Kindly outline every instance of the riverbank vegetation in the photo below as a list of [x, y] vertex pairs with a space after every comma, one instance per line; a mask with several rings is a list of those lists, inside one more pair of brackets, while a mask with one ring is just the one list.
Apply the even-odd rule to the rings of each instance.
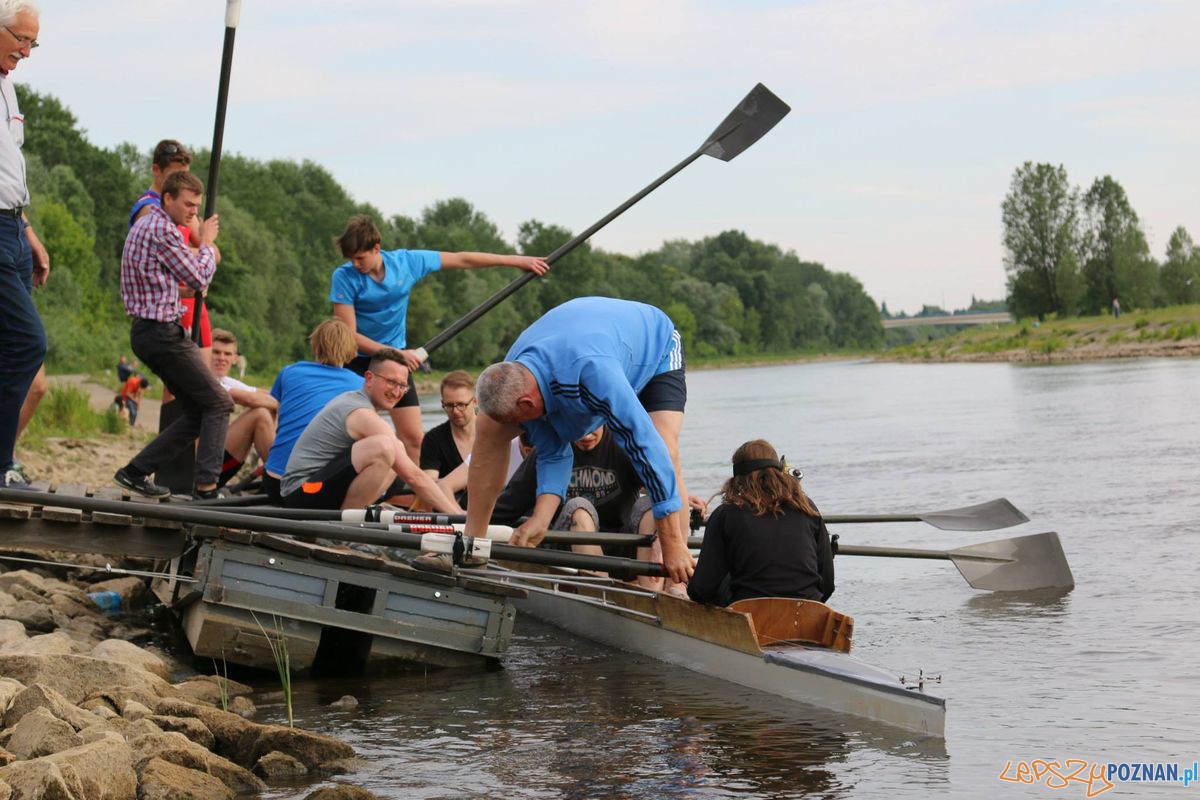
[[1119, 318], [1107, 315], [1056, 318], [1052, 316], [1041, 322], [1031, 319], [1021, 320], [1009, 325], [987, 326], [960, 331], [947, 337], [895, 347], [882, 354], [885, 360], [917, 361], [1076, 361], [1118, 357], [1161, 356], [1200, 356], [1200, 303], [1123, 314]]
[[[767, 354], [870, 350], [882, 346], [883, 333], [876, 305], [857, 280], [737, 231], [726, 231], [699, 241], [668, 241], [655, 251], [632, 256], [583, 246], [557, 263], [548, 279], [533, 282], [439, 350], [432, 359], [435, 369], [476, 368], [499, 358], [522, 329], [548, 309], [572, 297], [593, 294], [635, 299], [660, 306], [676, 320], [690, 358], [751, 357]], [[319, 164], [279, 160], [263, 162], [227, 153], [222, 160], [220, 200], [222, 262], [207, 298], [214, 324], [235, 331], [253, 372], [272, 375], [284, 363], [307, 357], [306, 333], [331, 312], [328, 291], [332, 269], [342, 261], [331, 244], [351, 214], [370, 213], [381, 227], [385, 247], [548, 254], [571, 237], [572, 231], [551, 222], [529, 220], [521, 225], [514, 242], [507, 241], [494, 223], [465, 199], [432, 200], [417, 218], [401, 215], [386, 218], [370, 204], [357, 201]], [[52, 372], [108, 371], [128, 346], [128, 326], [119, 299], [119, 265], [131, 204], [149, 184], [149, 141], [106, 149], [91, 144], [77, 119], [56, 99], [18, 86], [22, 108], [30, 122], [25, 147], [32, 198], [31, 218], [54, 261], [49, 285], [34, 295], [49, 334], [48, 366]], [[451, 271], [418, 284], [409, 307], [409, 342], [423, 343], [516, 276], [509, 270]], [[208, 152], [197, 149], [192, 171], [204, 179], [208, 171]]]

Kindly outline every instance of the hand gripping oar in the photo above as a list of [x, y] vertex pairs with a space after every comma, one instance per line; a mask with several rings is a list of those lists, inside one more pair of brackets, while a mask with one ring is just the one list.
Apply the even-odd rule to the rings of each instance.
[[1074, 581], [1057, 533], [1047, 532], [984, 543], [947, 551], [865, 546], [839, 545], [837, 555], [948, 560], [952, 561], [973, 588], [997, 591], [1021, 591], [1052, 588], [1074, 588]]
[[[0, 488], [0, 502], [61, 507], [121, 514], [145, 518], [171, 520], [187, 524], [229, 527], [259, 532], [285, 534], [313, 539], [321, 538], [383, 546], [444, 552], [447, 534], [437, 532], [424, 534], [376, 530], [330, 523], [282, 519], [198, 508], [191, 504], [156, 503], [136, 503]], [[462, 537], [462, 545], [471, 554], [520, 562], [657, 577], [665, 574], [661, 564], [630, 559], [588, 555], [556, 550], [544, 550], [494, 543], [487, 539]]]
[[[736, 107], [697, 150], [593, 225], [558, 248], [546, 258], [547, 263], [552, 265], [701, 156], [706, 155], [728, 162], [751, 146], [772, 128], [790, 111], [790, 107], [760, 83]], [[415, 351], [418, 358], [423, 362], [433, 352], [537, 276], [528, 272], [515, 279]]]

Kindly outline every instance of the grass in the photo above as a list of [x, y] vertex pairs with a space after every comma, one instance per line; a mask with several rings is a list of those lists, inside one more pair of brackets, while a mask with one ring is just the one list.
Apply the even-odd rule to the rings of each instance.
[[229, 711], [229, 704], [230, 700], [229, 696], [228, 667], [223, 648], [220, 667], [219, 668], [216, 659], [212, 659], [213, 663], [214, 671], [218, 678], [217, 682], [220, 706], [223, 711]]
[[89, 393], [78, 386], [52, 386], [40, 404], [23, 437], [23, 445], [37, 445], [49, 438], [60, 437], [86, 438], [100, 434], [120, 434], [129, 428], [112, 407], [101, 413], [91, 410]]
[[285, 700], [288, 723], [288, 727], [294, 727], [293, 708], [293, 700], [290, 665], [290, 659], [287, 646], [287, 639], [282, 623], [278, 617], [272, 616], [274, 628], [273, 634], [269, 634], [252, 611], [251, 615], [267, 642], [275, 662]]
[[1196, 340], [1200, 345], [1200, 304], [1139, 311], [1117, 319], [1107, 314], [1092, 317], [1048, 318], [1044, 321], [1022, 320], [1007, 325], [981, 326], [961, 331], [948, 337], [891, 348], [884, 353], [884, 357], [905, 360], [955, 360], [983, 356], [1026, 356], [1032, 358], [1048, 358], [1091, 345], [1088, 354], [1102, 358], [1104, 347], [1118, 348], [1132, 344], [1152, 344], [1158, 342]]

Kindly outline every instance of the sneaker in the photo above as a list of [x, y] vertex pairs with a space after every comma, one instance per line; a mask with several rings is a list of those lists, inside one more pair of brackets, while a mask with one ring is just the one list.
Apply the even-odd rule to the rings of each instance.
[[220, 499], [226, 499], [230, 496], [223, 488], [214, 488], [206, 490], [193, 489], [191, 496], [192, 501], [208, 501]]
[[9, 468], [10, 471], [15, 471], [19, 476], [23, 480], [27, 483], [32, 483], [31, 479], [21, 463], [14, 459]]
[[427, 553], [418, 556], [412, 559], [411, 564], [414, 568], [424, 571], [432, 572], [451, 573], [453, 566], [453, 560], [450, 554], [443, 553], [437, 554], [431, 553]]
[[2, 482], [0, 482], [0, 487], [7, 489], [26, 490], [33, 490], [32, 485], [25, 478], [19, 470], [10, 467], [3, 472]]
[[171, 489], [155, 484], [148, 476], [134, 477], [128, 473], [125, 468], [121, 468], [114, 475], [113, 480], [119, 486], [146, 497], [155, 498], [165, 498], [171, 496]]

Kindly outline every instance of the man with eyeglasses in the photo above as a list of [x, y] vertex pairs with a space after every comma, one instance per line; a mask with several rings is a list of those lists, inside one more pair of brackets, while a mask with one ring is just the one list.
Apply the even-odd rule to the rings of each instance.
[[324, 509], [361, 508], [400, 492], [396, 477], [402, 479], [424, 504], [437, 511], [448, 513], [463, 513], [459, 504], [445, 495], [435, 482], [412, 461], [391, 427], [380, 415], [392, 409], [409, 388], [409, 372], [404, 355], [394, 348], [384, 348], [375, 352], [367, 365], [362, 389], [337, 395], [307, 426], [291, 452], [280, 487], [284, 506], [290, 508]]
[[0, 135], [0, 488], [28, 488], [29, 484], [14, 466], [13, 457], [22, 406], [45, 357], [47, 346], [45, 331], [32, 299], [32, 288], [45, 285], [50, 268], [48, 253], [30, 227], [25, 212], [30, 200], [26, 179], [25, 161], [21, 149], [24, 142], [24, 119], [20, 112], [10, 72], [38, 46], [39, 18], [36, 6], [27, 0], [0, 0], [0, 93], [6, 112], [6, 132]]
[[[421, 442], [420, 467], [434, 479], [444, 478], [461, 465], [470, 453], [474, 443], [476, 410], [474, 391], [474, 381], [469, 374], [463, 371], [452, 371], [445, 376], [440, 384], [441, 404], [447, 416], [447, 420], [428, 431]], [[464, 491], [458, 499], [461, 505], [465, 496]]]

